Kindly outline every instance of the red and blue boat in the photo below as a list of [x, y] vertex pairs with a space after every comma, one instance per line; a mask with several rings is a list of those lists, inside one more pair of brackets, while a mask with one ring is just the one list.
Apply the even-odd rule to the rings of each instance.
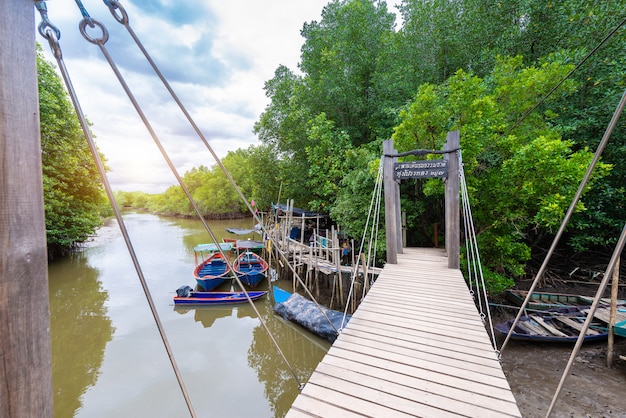
[[245, 292], [210, 292], [194, 291], [187, 286], [177, 289], [177, 296], [173, 297], [175, 305], [216, 305], [229, 304], [244, 303], [248, 302], [248, 296], [253, 301], [261, 298], [267, 294], [267, 291], [253, 291], [247, 292], [247, 298]]
[[206, 291], [212, 290], [230, 278], [230, 269], [229, 265], [224, 257], [223, 253], [229, 254], [232, 244], [220, 243], [221, 252], [219, 252], [217, 246], [213, 244], [202, 244], [195, 247], [194, 252], [196, 264], [193, 274], [199, 287]]
[[240, 253], [233, 263], [233, 268], [234, 272], [241, 282], [253, 288], [257, 286], [260, 281], [265, 278], [268, 268], [268, 264], [261, 256], [251, 251], [247, 250]]

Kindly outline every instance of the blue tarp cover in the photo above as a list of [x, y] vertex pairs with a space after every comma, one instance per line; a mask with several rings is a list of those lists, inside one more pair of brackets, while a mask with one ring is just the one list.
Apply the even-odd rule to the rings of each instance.
[[[284, 318], [300, 325], [330, 342], [333, 343], [337, 336], [335, 329], [331, 326], [326, 318], [315, 303], [294, 292], [286, 301], [274, 304], [274, 311]], [[343, 313], [323, 307], [324, 311], [337, 330], [342, 328]], [[346, 315], [346, 319], [343, 327], [349, 320], [351, 315]]]

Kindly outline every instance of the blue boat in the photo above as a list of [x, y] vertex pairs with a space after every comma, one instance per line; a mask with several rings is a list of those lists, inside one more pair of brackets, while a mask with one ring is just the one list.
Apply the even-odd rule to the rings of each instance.
[[266, 273], [268, 269], [268, 263], [259, 255], [251, 251], [243, 251], [236, 259], [233, 264], [233, 269], [238, 278], [245, 284], [253, 288], [256, 287], [261, 280], [266, 277]]
[[247, 292], [248, 296], [247, 298], [245, 292], [208, 292], [194, 291], [188, 286], [183, 286], [177, 290], [177, 295], [173, 298], [175, 305], [216, 305], [240, 303], [248, 303], [248, 297], [253, 301], [265, 296], [268, 292], [266, 291], [255, 291]]
[[626, 337], [626, 320], [614, 324], [613, 328], [614, 334], [622, 337]]
[[195, 267], [193, 275], [199, 287], [206, 291], [210, 291], [226, 281], [228, 279], [230, 279], [230, 267], [220, 252], [215, 252], [206, 259], [202, 261]]

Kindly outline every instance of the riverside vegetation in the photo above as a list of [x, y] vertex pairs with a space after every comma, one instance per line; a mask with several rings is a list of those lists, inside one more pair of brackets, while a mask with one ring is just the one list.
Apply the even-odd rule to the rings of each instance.
[[[489, 292], [498, 293], [526, 275], [529, 261], [543, 256], [602, 137], [626, 85], [626, 39], [622, 13], [626, 8], [626, 0], [498, 1], [466, 0], [402, 1], [399, 6], [400, 23], [381, 0], [332, 0], [324, 7], [320, 21], [304, 22], [299, 72], [281, 65], [264, 87], [269, 103], [253, 128], [261, 144], [229, 152], [222, 160], [244, 194], [264, 210], [280, 196], [296, 200], [294, 205], [326, 213], [352, 237], [362, 236], [384, 139], [393, 138], [398, 152], [420, 149], [440, 149], [448, 131], [460, 130], [462, 157]], [[50, 64], [39, 58], [46, 223], [50, 253], [63, 253], [93, 234], [108, 210], [66, 95]], [[559, 253], [568, 257], [593, 251], [610, 254], [626, 218], [624, 178], [626, 174], [626, 126], [619, 123], [564, 236]], [[407, 212], [407, 238], [409, 246], [432, 246], [434, 225], [443, 225], [443, 188], [440, 180], [412, 180], [401, 183], [402, 208]], [[218, 167], [200, 166], [184, 174], [184, 181], [204, 213], [211, 217], [241, 216], [246, 209]], [[138, 192], [118, 192], [120, 204], [167, 214], [189, 216], [192, 209], [178, 186], [172, 186], [159, 196]], [[615, 29], [601, 48], [593, 50]]]

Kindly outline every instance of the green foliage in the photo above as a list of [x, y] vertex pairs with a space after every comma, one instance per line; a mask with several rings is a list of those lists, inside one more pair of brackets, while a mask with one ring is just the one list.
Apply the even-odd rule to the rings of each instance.
[[308, 135], [314, 145], [305, 148], [309, 165], [308, 179], [309, 190], [312, 191], [308, 206], [315, 211], [327, 212], [326, 205], [332, 205], [336, 198], [340, 182], [345, 174], [344, 160], [346, 151], [350, 148], [350, 137], [344, 132], [338, 132], [334, 127], [334, 123], [326, 118], [323, 113], [309, 123]]
[[[484, 238], [480, 249], [487, 254], [486, 267], [499, 274], [515, 276], [521, 275], [526, 262], [530, 257], [529, 245], [559, 224], [592, 158], [592, 154], [583, 148], [573, 153], [571, 141], [562, 140], [556, 129], [551, 126], [552, 114], [536, 113], [513, 126], [527, 109], [572, 67], [556, 62], [547, 62], [538, 67], [523, 67], [519, 58], [501, 59], [491, 75], [483, 80], [460, 70], [441, 85], [422, 85], [414, 102], [401, 113], [402, 122], [393, 135], [396, 147], [400, 152], [418, 148], [441, 149], [448, 130], [460, 130], [462, 156], [476, 228]], [[600, 163], [596, 179], [606, 175], [610, 167]], [[427, 191], [437, 182], [432, 180], [425, 187], [425, 194], [436, 195]], [[585, 210], [581, 203], [577, 210]], [[566, 88], [574, 88], [569, 83]]]
[[[277, 172], [278, 163], [267, 146], [251, 147], [246, 150], [231, 151], [221, 161], [243, 196], [249, 203], [254, 199], [256, 208], [267, 210], [271, 203], [271, 198], [277, 191], [277, 181], [273, 174]], [[241, 197], [220, 166], [216, 165], [210, 168], [203, 166], [192, 169], [183, 175], [182, 180], [203, 217], [208, 218], [223, 218], [249, 216], [249, 211]], [[147, 210], [166, 215], [196, 217], [197, 214], [187, 196], [179, 185], [170, 186], [163, 194], [151, 195], [140, 192], [117, 192], [116, 197], [120, 205]]]
[[44, 59], [39, 50], [37, 60], [41, 133], [44, 201], [48, 250], [50, 257], [66, 253], [93, 234], [102, 223], [101, 216], [111, 213], [106, 208], [106, 199], [95, 164], [73, 108], [61, 81], [51, 64]]
[[[364, 146], [346, 151], [346, 158], [344, 164], [344, 174], [339, 186], [336, 198], [330, 212], [331, 217], [336, 221], [349, 236], [360, 238], [365, 230], [378, 170], [380, 154], [380, 148], [368, 146]], [[379, 239], [384, 243], [384, 235]]]
[[[253, 128], [263, 145], [230, 154], [224, 161], [245, 195], [265, 207], [279, 199], [294, 199], [296, 206], [328, 212], [352, 237], [361, 237], [368, 214], [383, 141], [392, 135], [399, 152], [418, 148], [440, 149], [448, 131], [460, 129], [464, 168], [490, 293], [510, 285], [509, 278], [521, 275], [533, 249], [551, 238], [575, 192], [626, 85], [625, 26], [555, 91], [551, 90], [623, 19], [619, 15], [626, 7], [626, 0], [591, 2], [583, 0], [550, 1], [530, 0], [489, 2], [473, 0], [403, 0], [399, 7], [404, 25], [397, 29], [385, 3], [371, 0], [332, 0], [323, 10], [321, 20], [304, 23], [301, 33], [304, 39], [298, 73], [280, 65], [264, 87], [269, 103]], [[614, 243], [626, 218], [626, 168], [620, 163], [626, 159], [626, 124], [619, 123], [565, 235], [568, 243], [577, 250]], [[439, 180], [402, 182], [401, 187], [402, 208], [406, 211], [409, 245], [433, 245], [435, 224], [443, 230], [443, 183]], [[184, 175], [204, 212], [224, 217], [245, 210], [223, 176], [216, 168], [205, 168]], [[164, 210], [190, 212], [177, 188], [148, 200]], [[551, 96], [534, 108], [549, 92]]]

